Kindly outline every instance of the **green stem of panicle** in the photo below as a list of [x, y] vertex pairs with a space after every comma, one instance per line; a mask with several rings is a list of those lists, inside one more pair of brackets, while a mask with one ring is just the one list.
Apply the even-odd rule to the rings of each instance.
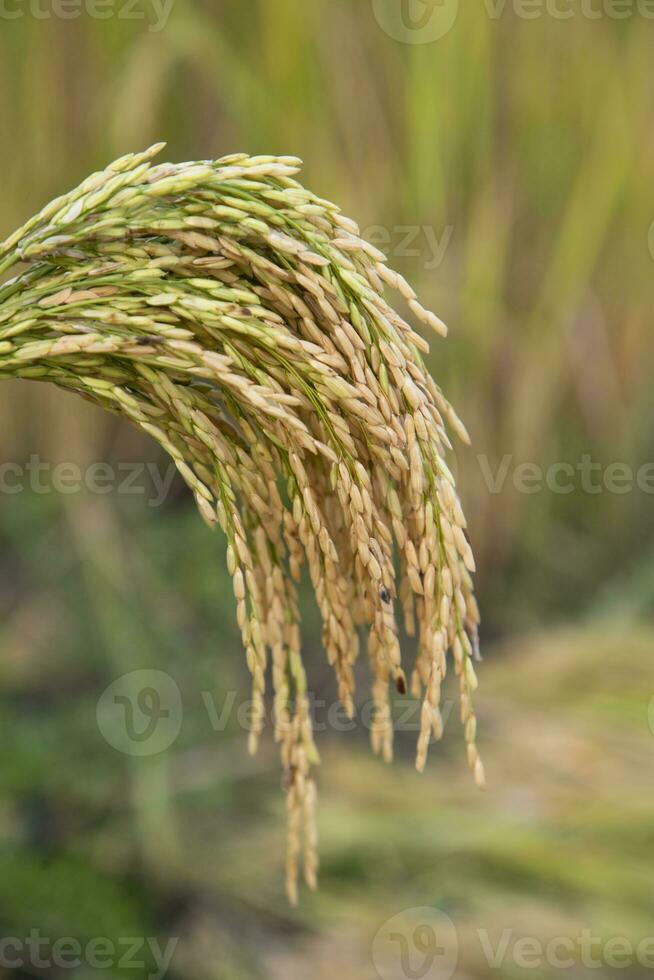
[[2, 249], [0, 246], [0, 276], [10, 269], [18, 261], [18, 257], [15, 252], [11, 252], [2, 258]]

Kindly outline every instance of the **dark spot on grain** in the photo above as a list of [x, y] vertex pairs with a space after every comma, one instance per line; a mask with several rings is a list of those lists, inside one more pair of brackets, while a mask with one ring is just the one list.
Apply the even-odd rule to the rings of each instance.
[[289, 792], [293, 785], [295, 780], [295, 775], [296, 767], [293, 765], [284, 769], [281, 782], [283, 792]]

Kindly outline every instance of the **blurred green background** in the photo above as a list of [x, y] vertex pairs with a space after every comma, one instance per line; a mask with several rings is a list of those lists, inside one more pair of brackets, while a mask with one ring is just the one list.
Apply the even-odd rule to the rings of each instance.
[[[28, 382], [0, 386], [0, 937], [108, 938], [122, 953], [104, 968], [15, 964], [1, 955], [0, 976], [157, 976], [156, 955], [127, 955], [126, 937], [177, 942], [167, 974], [173, 980], [449, 977], [419, 956], [418, 931], [404, 925], [411, 961], [375, 934], [402, 910], [428, 907], [449, 915], [458, 936], [458, 978], [557, 977], [563, 968], [533, 957], [527, 966], [514, 947], [523, 936], [542, 942], [593, 932], [595, 967], [576, 954], [566, 976], [646, 976], [654, 964], [607, 952], [610, 939], [636, 944], [654, 935], [653, 707], [654, 503], [654, 345], [651, 340], [654, 149], [653, 23], [642, 6], [569, 1], [555, 6], [415, 0], [181, 0], [172, 2], [7, 0], [0, 13], [0, 238], [34, 211], [114, 157], [165, 138], [170, 159], [210, 158], [237, 151], [297, 154], [305, 160], [304, 183], [343, 206], [452, 327], [449, 340], [434, 346], [429, 364], [470, 428], [474, 446], [454, 458], [478, 560], [485, 660], [477, 702], [489, 787], [483, 796], [470, 784], [455, 710], [422, 778], [412, 769], [416, 714], [401, 724], [392, 768], [370, 757], [364, 717], [353, 733], [323, 723], [319, 785], [322, 888], [291, 911], [283, 894], [284, 803], [271, 739], [250, 760], [238, 706], [249, 696], [220, 539], [206, 531], [177, 480], [158, 507], [151, 474], [166, 474], [166, 462], [142, 436], [69, 396]], [[181, 694], [180, 732], [166, 751], [140, 757], [116, 749], [96, 713], [102, 692], [128, 671], [164, 670]], [[320, 650], [318, 617], [307, 592], [305, 640], [314, 695], [331, 705], [335, 692]], [[62, 485], [60, 463], [87, 470], [102, 462], [121, 475], [103, 495]], [[482, 936], [495, 948], [509, 935], [500, 967], [489, 962]], [[127, 467], [141, 461], [151, 465], [126, 489]], [[437, 38], [430, 38], [431, 17], [450, 17]]]

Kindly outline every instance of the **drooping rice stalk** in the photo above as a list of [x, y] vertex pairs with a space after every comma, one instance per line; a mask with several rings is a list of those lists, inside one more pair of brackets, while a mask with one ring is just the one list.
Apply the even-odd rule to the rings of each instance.
[[478, 612], [470, 576], [474, 565], [464, 517], [444, 455], [448, 447], [447, 424], [466, 441], [466, 431], [423, 364], [427, 343], [385, 299], [385, 289], [398, 290], [409, 314], [445, 335], [443, 322], [420, 305], [413, 290], [333, 203], [318, 198], [294, 179], [301, 162], [294, 158], [235, 155], [213, 162], [154, 165], [160, 146], [122, 158], [52, 203], [0, 246], [0, 274], [21, 264], [23, 270], [0, 286], [0, 376], [49, 381], [131, 420], [169, 452], [210, 527], [218, 522], [228, 539], [227, 557], [253, 690], [254, 709], [249, 744], [254, 752], [263, 724], [267, 664], [271, 661], [275, 733], [281, 749], [288, 803], [287, 888], [295, 902], [300, 864], [309, 887], [315, 886], [317, 869], [313, 765], [317, 762], [301, 648], [296, 584], [305, 560], [323, 619], [323, 642], [346, 711], [354, 712], [353, 666], [359, 651], [359, 626], [365, 626], [374, 702], [373, 749], [390, 760], [393, 743], [388, 684], [405, 691], [395, 610], [400, 605], [408, 634], [418, 634], [418, 656], [411, 674], [410, 690], [423, 701], [416, 767], [423, 769], [431, 736], [441, 736], [440, 691], [450, 650], [458, 677], [469, 764], [480, 786], [485, 778], [476, 747], [471, 693], [475, 688]]

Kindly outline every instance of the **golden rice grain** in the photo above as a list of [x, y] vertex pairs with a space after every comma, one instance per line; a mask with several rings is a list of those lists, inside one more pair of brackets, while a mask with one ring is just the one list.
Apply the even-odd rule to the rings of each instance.
[[[287, 891], [296, 902], [300, 870], [310, 888], [317, 881], [316, 789], [311, 771], [319, 759], [312, 732], [307, 681], [301, 656], [297, 581], [306, 562], [323, 621], [323, 642], [347, 714], [354, 715], [354, 664], [359, 652], [358, 625], [366, 625], [374, 707], [371, 735], [372, 747], [390, 760], [394, 739], [389, 685], [406, 692], [395, 613], [397, 595], [407, 633], [418, 636], [418, 654], [411, 676], [411, 694], [423, 698], [416, 766], [424, 768], [430, 741], [442, 735], [441, 690], [450, 651], [458, 679], [468, 761], [478, 786], [485, 785], [470, 695], [477, 687], [479, 613], [470, 576], [475, 567], [464, 516], [444, 454], [450, 446], [446, 424], [465, 442], [469, 434], [427, 371], [422, 356], [429, 344], [388, 303], [383, 289], [397, 290], [414, 316], [442, 336], [448, 332], [442, 320], [421, 305], [413, 289], [360, 234], [357, 224], [295, 181], [297, 158], [235, 154], [214, 162], [153, 165], [159, 144], [142, 153], [126, 155], [43, 209], [0, 246], [0, 275], [24, 262], [20, 275], [0, 285], [0, 378], [25, 377], [49, 381], [127, 418], [155, 439], [172, 458], [209, 526], [219, 523], [227, 539], [227, 560], [253, 691], [249, 748], [254, 751], [264, 724], [267, 663], [271, 663], [274, 736], [280, 746], [288, 811]], [[400, 554], [400, 576], [396, 583], [395, 550]]]

